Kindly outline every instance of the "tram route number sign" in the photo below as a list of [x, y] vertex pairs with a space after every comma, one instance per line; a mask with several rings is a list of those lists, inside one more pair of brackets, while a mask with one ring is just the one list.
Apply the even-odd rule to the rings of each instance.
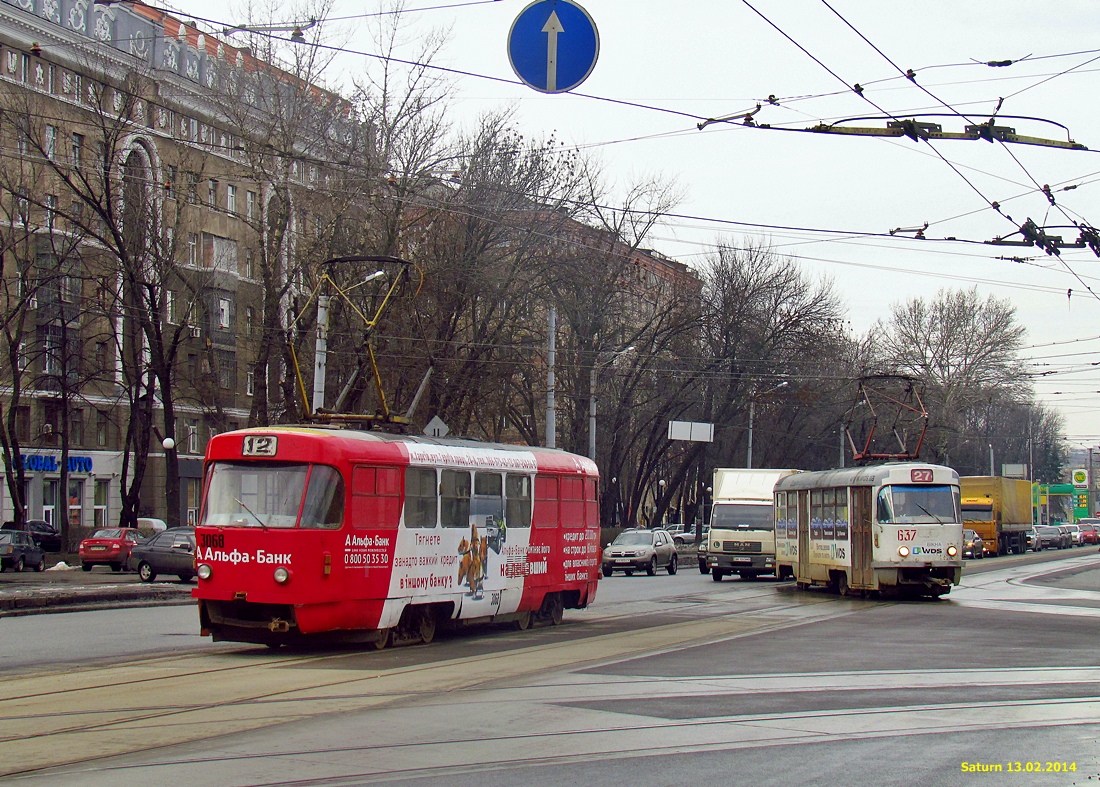
[[246, 435], [242, 447], [242, 455], [256, 457], [272, 457], [276, 456], [278, 439], [275, 435]]
[[507, 45], [510, 63], [517, 77], [530, 87], [540, 92], [553, 94], [566, 92], [580, 85], [592, 72], [599, 54], [599, 37], [596, 25], [586, 10], [571, 0], [536, 0], [523, 9], [514, 21], [509, 33]]

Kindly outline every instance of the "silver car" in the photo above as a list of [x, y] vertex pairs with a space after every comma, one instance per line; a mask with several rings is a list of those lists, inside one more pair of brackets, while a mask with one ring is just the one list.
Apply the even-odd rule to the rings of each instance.
[[602, 561], [602, 572], [605, 577], [610, 577], [617, 570], [624, 572], [628, 576], [633, 575], [634, 571], [644, 571], [651, 576], [655, 575], [658, 569], [664, 567], [670, 575], [677, 573], [678, 555], [673, 537], [666, 531], [659, 529], [630, 529], [622, 532], [604, 549]]

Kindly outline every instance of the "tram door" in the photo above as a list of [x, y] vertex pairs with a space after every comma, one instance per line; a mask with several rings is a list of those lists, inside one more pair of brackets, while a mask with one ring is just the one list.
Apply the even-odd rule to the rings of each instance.
[[852, 522], [851, 534], [852, 564], [852, 572], [848, 583], [853, 587], [866, 588], [873, 587], [875, 573], [871, 567], [872, 547], [871, 510], [871, 487], [853, 487], [850, 488], [852, 504], [851, 518]]
[[804, 490], [798, 493], [798, 565], [796, 575], [796, 579], [801, 582], [810, 582], [809, 520], [809, 492]]

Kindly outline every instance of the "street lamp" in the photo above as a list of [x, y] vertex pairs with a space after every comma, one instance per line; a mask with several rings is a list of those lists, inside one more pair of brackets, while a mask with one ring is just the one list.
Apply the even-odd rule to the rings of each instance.
[[752, 470], [753, 437], [754, 415], [756, 397], [765, 395], [786, 387], [789, 383], [785, 381], [763, 392], [752, 394], [749, 401], [748, 432], [746, 468]]
[[608, 366], [613, 366], [622, 355], [631, 352], [635, 349], [633, 345], [615, 352], [603, 363], [594, 362], [590, 372], [589, 427], [589, 444], [588, 457], [595, 462], [596, 450], [596, 394], [597, 378], [599, 369]]

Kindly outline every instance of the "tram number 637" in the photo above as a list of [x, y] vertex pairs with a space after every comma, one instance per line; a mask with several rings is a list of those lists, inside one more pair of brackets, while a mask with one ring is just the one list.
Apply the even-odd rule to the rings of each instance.
[[898, 534], [898, 540], [903, 542], [906, 541], [914, 541], [916, 537], [917, 533], [916, 529], [899, 529]]

